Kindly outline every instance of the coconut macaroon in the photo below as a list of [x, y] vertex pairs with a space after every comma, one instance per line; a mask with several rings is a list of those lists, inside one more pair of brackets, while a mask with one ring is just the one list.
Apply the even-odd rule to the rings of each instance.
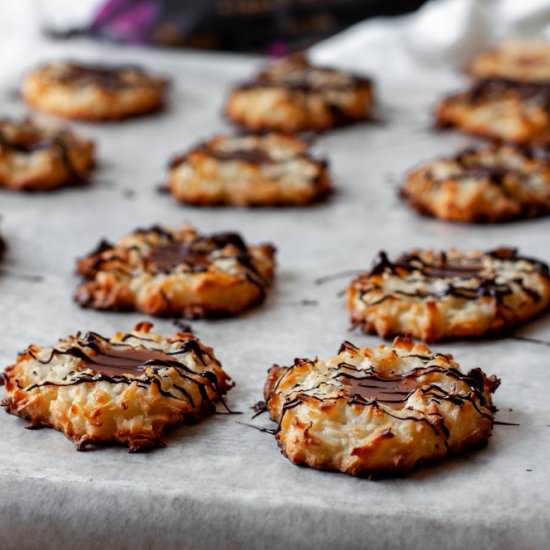
[[36, 190], [47, 191], [85, 181], [95, 164], [93, 141], [84, 138], [65, 128], [40, 126], [29, 119], [17, 120], [0, 119], [0, 186], [16, 190]]
[[452, 157], [436, 159], [422, 164], [409, 173], [400, 194], [416, 209], [421, 213], [447, 220], [470, 223], [479, 222], [499, 222], [542, 215], [550, 213], [550, 156], [546, 150], [506, 145], [491, 144], [464, 150]]
[[51, 427], [61, 431], [76, 444], [78, 450], [83, 450], [90, 445], [117, 444], [128, 446], [130, 452], [162, 446], [162, 437], [167, 430], [187, 421], [195, 421], [215, 412], [217, 402], [223, 402], [223, 396], [232, 386], [232, 381], [222, 368], [213, 351], [189, 332], [179, 332], [173, 337], [164, 337], [150, 332], [152, 323], [141, 322], [128, 334], [119, 332], [110, 338], [91, 332], [63, 338], [53, 347], [30, 346], [18, 356], [15, 364], [6, 368], [4, 375], [6, 398], [2, 403], [8, 412], [30, 421], [30, 427]]
[[441, 127], [455, 127], [465, 132], [487, 138], [524, 144], [550, 145], [550, 81], [538, 82], [525, 82], [503, 78], [492, 77], [482, 79], [473, 84], [470, 89], [445, 98], [438, 104], [435, 114], [437, 125]]
[[52, 114], [67, 118], [95, 121], [118, 120], [159, 110], [163, 107], [166, 99], [168, 84], [166, 79], [149, 73], [140, 67], [129, 65], [110, 65], [65, 61], [46, 63], [32, 70], [25, 76], [22, 86], [22, 95], [26, 102], [34, 108]]
[[76, 292], [75, 299], [80, 305], [101, 310], [137, 310], [153, 315], [195, 318], [206, 317], [233, 316], [262, 302], [273, 277], [275, 265], [275, 249], [271, 244], [246, 245], [238, 233], [216, 233], [209, 235], [201, 235], [191, 226], [185, 225], [179, 228], [172, 228], [156, 226], [146, 229], [139, 229], [124, 237], [113, 245], [103, 240], [95, 250], [78, 261], [77, 270], [85, 280]]
[[353, 324], [360, 327], [366, 332], [388, 337], [399, 335], [411, 335], [426, 341], [472, 337], [504, 332], [538, 315], [548, 309], [550, 302], [550, 273], [547, 265], [537, 260], [520, 256], [515, 248], [501, 248], [487, 252], [473, 251], [465, 252], [453, 249], [443, 252], [428, 250], [414, 250], [392, 261], [382, 251], [370, 272], [358, 276], [347, 289], [347, 305]]
[[176, 199], [187, 204], [200, 205], [263, 206], [306, 205], [320, 200], [328, 195], [332, 189], [326, 161], [314, 159], [308, 152], [308, 143], [300, 138], [277, 133], [240, 135], [219, 135], [197, 146], [189, 152], [178, 156], [171, 162], [168, 180], [168, 187]]
[[225, 112], [229, 119], [242, 126], [252, 130], [276, 130], [285, 132], [320, 131], [368, 119], [374, 100], [372, 81], [368, 78], [331, 68], [312, 66], [303, 55], [294, 55], [273, 63], [257, 74], [252, 81], [243, 83], [234, 88], [226, 103]]
[[482, 78], [491, 77], [499, 77], [525, 81], [550, 81], [550, 41], [538, 40], [508, 40], [495, 47], [476, 56], [468, 68], [468, 72], [474, 76]]
[[492, 430], [495, 409], [492, 404], [491, 395], [499, 385], [499, 380], [485, 375], [480, 369], [472, 369], [465, 375], [451, 355], [434, 353], [423, 344], [416, 344], [407, 338], [396, 338], [392, 345], [381, 345], [375, 348], [359, 348], [348, 342], [343, 343], [337, 355], [327, 360], [315, 359], [296, 359], [291, 367], [274, 366], [270, 369], [264, 391], [266, 405], [271, 417], [278, 425], [275, 434], [283, 454], [294, 464], [304, 464], [317, 469], [336, 470], [356, 476], [406, 473], [420, 463], [438, 460], [486, 442]]

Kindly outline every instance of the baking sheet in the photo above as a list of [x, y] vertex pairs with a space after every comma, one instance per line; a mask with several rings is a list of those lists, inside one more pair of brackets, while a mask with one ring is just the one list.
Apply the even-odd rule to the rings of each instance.
[[[417, 162], [471, 142], [454, 133], [432, 133], [429, 129], [429, 109], [438, 94], [457, 85], [458, 78], [448, 74], [428, 81], [399, 81], [398, 76], [379, 79], [381, 110], [387, 125], [359, 125], [320, 137], [314, 149], [330, 159], [337, 192], [328, 203], [305, 209], [198, 209], [182, 206], [156, 192], [171, 154], [228, 127], [219, 114], [228, 83], [249, 75], [257, 60], [206, 54], [129, 51], [79, 42], [68, 51], [56, 45], [35, 49], [20, 65], [61, 56], [112, 61], [136, 60], [175, 78], [170, 110], [158, 116], [117, 124], [74, 126], [97, 140], [100, 165], [91, 186], [48, 194], [0, 193], [1, 231], [11, 246], [4, 268], [11, 273], [0, 276], [0, 362], [7, 366], [28, 343], [52, 344], [57, 338], [82, 329], [105, 333], [130, 329], [143, 315], [102, 313], [79, 309], [70, 299], [78, 280], [73, 274], [75, 258], [91, 249], [101, 237], [116, 238], [138, 226], [191, 222], [203, 231], [239, 230], [249, 242], [271, 241], [279, 248], [277, 282], [265, 305], [236, 320], [192, 322], [196, 334], [212, 347], [237, 384], [227, 398], [233, 409], [245, 412], [240, 416], [215, 416], [195, 426], [179, 428], [166, 438], [167, 448], [144, 454], [129, 454], [121, 447], [78, 453], [71, 442], [53, 430], [27, 431], [23, 420], [0, 413], [0, 548], [15, 548], [176, 548], [197, 550], [215, 548], [448, 548], [545, 548], [550, 537], [548, 457], [550, 453], [549, 347], [510, 339], [435, 345], [437, 351], [452, 352], [465, 370], [477, 366], [503, 379], [495, 397], [499, 419], [521, 426], [496, 426], [487, 448], [423, 469], [403, 479], [369, 481], [292, 466], [279, 452], [273, 437], [237, 423], [250, 421], [250, 406], [260, 398], [267, 368], [273, 363], [290, 364], [295, 356], [332, 356], [345, 338], [359, 345], [376, 345], [379, 339], [350, 331], [341, 291], [350, 279], [344, 278], [316, 286], [315, 278], [348, 269], [367, 268], [379, 249], [395, 254], [413, 246], [487, 248], [505, 244], [519, 246], [522, 252], [549, 261], [549, 219], [492, 226], [460, 226], [418, 217], [398, 200], [395, 192], [403, 172]], [[25, 111], [12, 92], [20, 72], [3, 73], [0, 112], [11, 115]], [[549, 318], [524, 326], [518, 334], [550, 340]], [[169, 320], [156, 320], [156, 330], [168, 335], [175, 330]], [[259, 417], [255, 423], [268, 426], [267, 417]], [[24, 276], [42, 274], [40, 283]]]

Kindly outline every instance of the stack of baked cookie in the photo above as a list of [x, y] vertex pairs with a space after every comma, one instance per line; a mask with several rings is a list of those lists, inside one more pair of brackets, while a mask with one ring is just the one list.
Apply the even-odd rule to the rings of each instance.
[[[393, 259], [382, 251], [370, 271], [358, 275], [347, 289], [347, 307], [353, 325], [383, 338], [396, 337], [392, 344], [360, 348], [345, 340], [334, 358], [297, 359], [289, 367], [273, 366], [266, 377], [263, 408], [275, 423], [273, 430], [282, 451], [293, 463], [363, 475], [407, 472], [422, 462], [440, 459], [488, 441], [496, 416], [491, 396], [501, 381], [477, 368], [464, 372], [450, 354], [435, 353], [412, 337], [428, 342], [499, 334], [550, 309], [550, 270], [542, 261], [524, 256], [509, 246], [486, 251], [412, 249]], [[92, 332], [65, 337], [52, 347], [30, 345], [4, 373], [6, 410], [28, 420], [32, 426], [50, 426], [64, 432], [80, 448], [116, 442], [136, 451], [161, 445], [165, 431], [188, 420], [196, 420], [215, 412], [218, 406], [231, 413], [224, 396], [234, 383], [210, 348], [185, 327], [169, 338], [153, 333], [151, 323], [141, 322], [131, 331], [105, 336]], [[328, 196], [333, 189], [328, 162], [311, 154], [309, 134], [369, 120], [375, 100], [370, 78], [312, 64], [302, 55], [278, 60], [230, 91], [224, 113], [241, 130], [212, 137], [170, 161], [166, 187], [179, 202], [197, 206], [307, 206]], [[437, 122], [490, 138], [491, 142], [421, 166], [409, 173], [401, 194], [419, 211], [453, 221], [500, 221], [550, 212], [550, 105], [549, 100], [550, 56], [548, 44], [512, 43], [480, 56], [470, 68], [477, 80], [469, 91], [443, 99], [436, 112]], [[74, 295], [77, 304], [98, 311], [136, 311], [157, 317], [204, 318], [239, 315], [263, 303], [274, 279], [276, 249], [271, 243], [248, 244], [238, 232], [202, 233], [192, 226], [136, 228], [114, 242], [102, 239], [96, 248], [75, 262], [82, 280]], [[23, 97], [31, 107], [67, 118], [111, 122], [160, 110], [167, 101], [168, 80], [137, 67], [60, 62], [47, 64], [30, 72], [23, 82]], [[0, 185], [21, 190], [49, 190], [87, 180], [94, 165], [94, 143], [66, 128], [43, 127], [29, 120], [0, 122]]]

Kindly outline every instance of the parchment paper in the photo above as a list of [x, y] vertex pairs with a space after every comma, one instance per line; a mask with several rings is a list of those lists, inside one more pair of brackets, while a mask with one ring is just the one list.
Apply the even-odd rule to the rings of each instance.
[[[437, 351], [452, 352], [465, 369], [478, 366], [503, 379], [496, 396], [498, 419], [521, 426], [496, 426], [487, 448], [423, 469], [403, 479], [370, 481], [293, 466], [280, 454], [273, 437], [237, 423], [250, 421], [250, 406], [260, 398], [267, 368], [274, 363], [289, 364], [295, 356], [332, 356], [345, 338], [359, 345], [376, 345], [379, 339], [351, 332], [340, 291], [350, 282], [347, 277], [319, 286], [314, 278], [348, 269], [368, 268], [377, 251], [384, 248], [394, 255], [413, 246], [487, 248], [510, 243], [526, 254], [550, 260], [548, 244], [549, 219], [492, 226], [460, 226], [419, 217], [399, 201], [395, 192], [405, 170], [418, 162], [472, 142], [456, 133], [431, 133], [429, 111], [438, 95], [457, 86], [460, 79], [443, 73], [439, 79], [399, 81], [398, 76], [379, 78], [380, 109], [387, 125], [360, 125], [319, 137], [315, 149], [330, 159], [337, 192], [328, 203], [306, 209], [196, 209], [182, 206], [154, 190], [165, 176], [166, 163], [171, 154], [228, 127], [219, 114], [229, 82], [248, 76], [258, 61], [248, 58], [186, 53], [128, 51], [82, 43], [65, 50], [55, 45], [36, 49], [21, 61], [21, 68], [58, 56], [113, 61], [137, 61], [174, 77], [170, 109], [164, 114], [115, 125], [74, 125], [98, 141], [100, 165], [90, 186], [47, 194], [0, 193], [1, 231], [11, 246], [0, 281], [0, 361], [7, 366], [31, 342], [47, 345], [76, 330], [94, 330], [106, 334], [131, 328], [143, 315], [101, 313], [78, 308], [71, 300], [78, 279], [72, 274], [75, 258], [91, 249], [102, 236], [114, 239], [139, 226], [193, 222], [203, 231], [238, 230], [251, 242], [272, 241], [279, 248], [276, 284], [265, 305], [235, 320], [192, 322], [197, 334], [210, 345], [238, 384], [227, 399], [240, 416], [215, 416], [196, 425], [178, 429], [166, 438], [167, 448], [144, 454], [129, 454], [122, 447], [79, 453], [61, 434], [51, 430], [27, 431], [24, 421], [0, 412], [0, 548], [177, 548], [197, 550], [219, 548], [546, 548], [550, 537], [548, 456], [550, 452], [549, 348], [511, 339], [436, 345]], [[0, 107], [1, 114], [24, 113], [24, 108], [12, 93], [20, 73], [3, 74]], [[550, 340], [550, 321], [544, 318], [520, 329], [519, 334]], [[176, 330], [168, 320], [156, 320], [156, 328], [166, 335]], [[44, 275], [41, 283], [26, 279], [32, 274]], [[269, 426], [267, 417], [259, 417], [255, 423]], [[316, 300], [316, 305], [302, 305], [301, 300]]]

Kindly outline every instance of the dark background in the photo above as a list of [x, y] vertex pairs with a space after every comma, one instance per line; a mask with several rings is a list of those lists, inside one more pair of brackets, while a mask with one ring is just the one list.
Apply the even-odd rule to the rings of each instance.
[[282, 55], [289, 52], [299, 50], [340, 31], [359, 21], [375, 16], [390, 16], [414, 11], [427, 0], [107, 0], [102, 3], [89, 27], [80, 31], [104, 39], [130, 43], [150, 44], [168, 47], [192, 47], [232, 51], [245, 51]]

